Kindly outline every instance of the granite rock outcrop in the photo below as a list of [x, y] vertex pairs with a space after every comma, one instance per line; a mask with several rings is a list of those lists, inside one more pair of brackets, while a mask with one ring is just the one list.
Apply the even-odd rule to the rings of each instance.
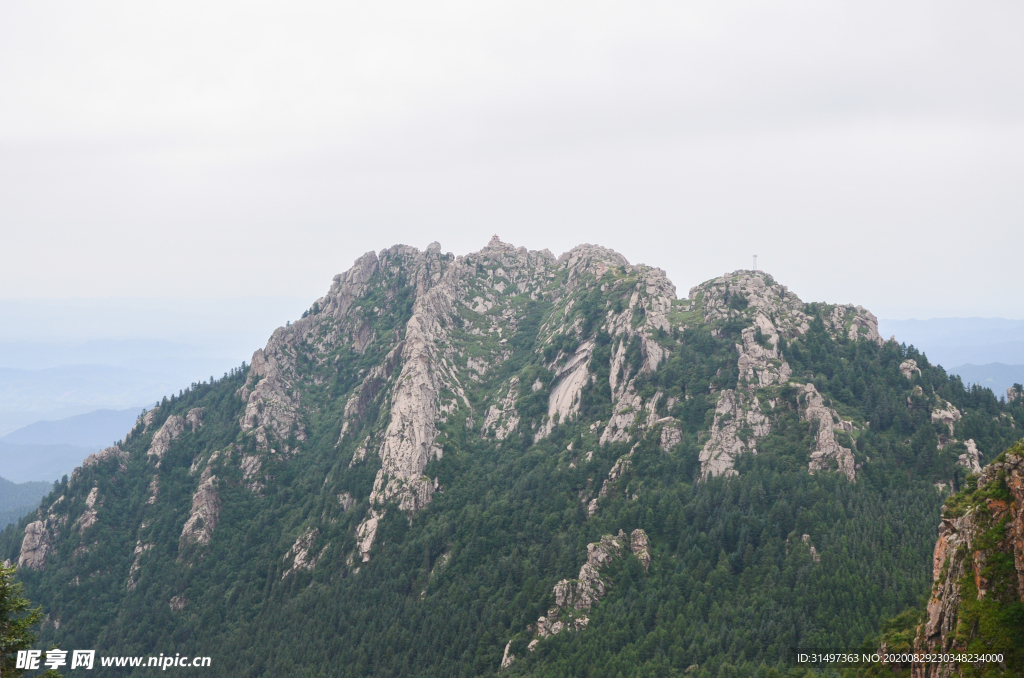
[[[999, 630], [988, 619], [997, 618], [1001, 610], [1024, 602], [1024, 443], [1019, 443], [982, 470], [975, 487], [969, 487], [947, 501], [933, 555], [933, 585], [924, 622], [917, 628], [914, 646], [916, 652], [942, 654], [964, 652], [969, 647], [984, 648], [992, 639], [985, 636]], [[912, 678], [943, 678], [961, 674], [963, 666], [955, 662], [916, 663], [912, 667]], [[996, 647], [992, 651], [1006, 651], [1014, 648]]]
[[855, 460], [851, 449], [842, 446], [835, 440], [835, 432], [837, 428], [848, 433], [854, 431], [852, 422], [842, 420], [833, 409], [824, 405], [823, 399], [813, 384], [805, 384], [800, 397], [803, 406], [802, 418], [812, 423], [815, 434], [815, 442], [808, 468], [810, 473], [821, 470], [837, 470], [847, 476], [850, 481], [856, 480]]
[[631, 554], [639, 560], [645, 572], [649, 569], [651, 561], [649, 540], [643, 529], [636, 529], [628, 536], [621, 529], [617, 535], [603, 535], [599, 541], [588, 544], [586, 561], [581, 567], [577, 579], [564, 579], [555, 584], [553, 590], [555, 606], [539, 618], [534, 626], [534, 638], [527, 648], [532, 651], [541, 639], [558, 634], [564, 630], [583, 630], [590, 621], [586, 613], [607, 594], [609, 583], [602, 575], [602, 570], [611, 563]]
[[973, 439], [965, 440], [966, 452], [958, 456], [957, 464], [967, 469], [973, 473], [978, 474], [982, 473], [981, 458], [982, 456]]
[[209, 464], [202, 475], [198, 486], [192, 497], [192, 502], [189, 517], [183, 526], [179, 542], [179, 555], [184, 555], [190, 546], [204, 546], [209, 544], [212, 538], [219, 519], [221, 502], [217, 489], [218, 477], [212, 474]]

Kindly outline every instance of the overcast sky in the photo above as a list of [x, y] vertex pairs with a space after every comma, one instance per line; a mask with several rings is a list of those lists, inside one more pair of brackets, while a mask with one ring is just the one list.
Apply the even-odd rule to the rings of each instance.
[[0, 7], [0, 298], [317, 296], [362, 253], [401, 242], [423, 248], [435, 239], [455, 254], [479, 250], [495, 232], [508, 242], [559, 253], [581, 242], [599, 243], [667, 271], [681, 295], [702, 280], [751, 264], [751, 257], [805, 300], [860, 303], [883, 317], [999, 316], [1024, 319], [1020, 261], [1024, 247], [1024, 6], [1019, 2], [598, 2], [238, 2], [139, 2], [12, 0]]

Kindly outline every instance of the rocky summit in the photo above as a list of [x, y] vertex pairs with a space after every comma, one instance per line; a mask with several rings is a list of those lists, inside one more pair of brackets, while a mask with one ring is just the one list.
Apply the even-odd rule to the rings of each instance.
[[[791, 646], [858, 648], [878, 635], [883, 620], [914, 608], [933, 583], [932, 555], [943, 502], [1021, 435], [1024, 399], [999, 399], [986, 389], [966, 387], [913, 348], [880, 338], [875, 315], [858, 305], [807, 303], [764, 271], [738, 270], [695, 286], [682, 299], [664, 272], [592, 244], [559, 255], [506, 244], [496, 236], [481, 251], [461, 256], [400, 245], [361, 256], [301, 317], [276, 330], [248, 365], [164, 399], [113, 447], [91, 456], [45, 498], [39, 511], [5, 530], [0, 547], [46, 615], [40, 643], [123, 655], [170, 654], [210, 655], [222, 676], [725, 675], [784, 671]], [[946, 642], [942, 631], [927, 630], [920, 643]], [[967, 529], [946, 519], [944, 531]]]

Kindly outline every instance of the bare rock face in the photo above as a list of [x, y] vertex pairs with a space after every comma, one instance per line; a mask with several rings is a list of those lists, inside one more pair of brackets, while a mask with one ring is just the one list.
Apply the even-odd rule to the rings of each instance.
[[[813, 563], [820, 563], [820, 555], [815, 546], [811, 542], [811, 538], [809, 534], [803, 534], [801, 538], [802, 544], [808, 547], [808, 551]], [[788, 551], [788, 544], [787, 546], [787, 553]]]
[[97, 511], [90, 509], [83, 513], [81, 517], [76, 521], [75, 525], [80, 532], [83, 532], [94, 525], [97, 520]]
[[126, 587], [129, 592], [134, 591], [138, 582], [138, 575], [141, 570], [141, 558], [146, 552], [153, 548], [154, 544], [150, 543], [143, 543], [140, 539], [137, 543], [133, 553], [133, 562], [130, 567], [128, 577], [126, 583]]
[[554, 383], [549, 398], [547, 419], [534, 438], [538, 441], [550, 434], [557, 422], [569, 420], [578, 413], [583, 388], [590, 380], [589, 364], [595, 345], [593, 341], [588, 340], [581, 343], [574, 354], [556, 370]]
[[982, 456], [973, 439], [968, 439], [965, 443], [967, 450], [965, 454], [959, 455], [957, 464], [966, 468], [976, 474], [980, 474], [982, 470], [980, 460]]
[[735, 475], [735, 460], [744, 453], [756, 454], [756, 442], [771, 431], [771, 420], [762, 412], [761, 403], [755, 393], [757, 389], [787, 383], [793, 372], [779, 349], [782, 335], [791, 337], [803, 334], [809, 329], [809, 318], [802, 310], [803, 302], [761, 272], [739, 271], [696, 287], [690, 291], [691, 303], [702, 306], [706, 319], [746, 318], [752, 323], [741, 331], [741, 343], [737, 344], [739, 377], [736, 389], [725, 389], [720, 394], [710, 435], [700, 454], [701, 478]]
[[98, 487], [93, 487], [87, 497], [86, 502], [87, 509], [80, 517], [75, 524], [79, 532], [83, 532], [95, 524], [97, 520], [97, 512], [94, 507], [95, 507], [98, 495]]
[[861, 306], [846, 306], [838, 305], [833, 308], [831, 313], [826, 320], [826, 326], [834, 338], [845, 337], [852, 341], [864, 339], [881, 345], [883, 342], [878, 332], [877, 318]]
[[1018, 399], [1024, 398], [1024, 389], [1023, 389], [1016, 385], [1006, 388], [1006, 396], [1007, 402], [1012, 402]]
[[[441, 450], [434, 445], [441, 406], [441, 392], [445, 387], [462, 390], [441, 359], [439, 344], [443, 344], [446, 337], [445, 324], [454, 311], [455, 284], [454, 275], [440, 278], [444, 263], [435, 252], [428, 251], [418, 263], [420, 286], [424, 291], [414, 303], [412, 316], [407, 324], [401, 359], [402, 365], [391, 399], [390, 419], [379, 451], [382, 467], [377, 475], [370, 498], [371, 506], [375, 507], [357, 530], [360, 537], [360, 552], [365, 562], [368, 557], [383, 505], [395, 499], [403, 512], [415, 512], [430, 502], [433, 491], [433, 482], [421, 474], [431, 458], [441, 456]], [[436, 272], [439, 279], [436, 287], [428, 288]]]
[[[337, 446], [356, 450], [349, 465], [357, 464], [376, 452], [381, 462], [369, 499], [369, 508], [356, 528], [357, 553], [365, 563], [369, 559], [379, 522], [391, 505], [409, 516], [431, 503], [437, 481], [424, 475], [429, 462], [440, 458], [454, 427], [474, 428], [501, 441], [521, 433], [542, 441], [564, 422], [578, 418], [584, 389], [595, 383], [594, 352], [606, 355], [613, 411], [607, 424], [595, 430], [601, 445], [633, 441], [649, 432], [658, 434], [666, 451], [681, 442], [682, 434], [661, 392], [640, 394], [637, 377], [654, 371], [668, 356], [673, 326], [670, 315], [682, 308], [712, 320], [743, 317], [748, 323], [737, 344], [740, 383], [735, 390], [721, 393], [711, 435], [701, 454], [702, 477], [734, 473], [735, 459], [744, 452], [756, 453], [756, 441], [771, 431], [771, 420], [757, 392], [787, 382], [792, 372], [781, 351], [783, 340], [805, 334], [811, 326], [802, 302], [762, 272], [740, 271], [695, 287], [685, 305], [677, 300], [675, 287], [660, 269], [630, 264], [621, 254], [592, 244], [579, 245], [556, 259], [548, 251], [532, 252], [494, 239], [482, 251], [459, 257], [442, 253], [436, 242], [423, 251], [402, 245], [362, 256], [301, 319], [277, 330], [264, 348], [255, 353], [244, 385], [236, 393], [246, 404], [240, 423], [244, 435], [254, 437], [259, 456], [242, 458], [244, 475], [254, 492], [260, 492], [261, 455], [283, 451], [286, 459], [306, 437], [303, 423], [318, 405], [302, 401], [310, 387], [324, 388], [325, 370], [309, 370], [305, 366], [327, 367], [337, 361], [341, 349], [387, 356], [344, 379], [359, 385], [346, 393]], [[528, 339], [552, 375], [548, 383], [521, 384], [514, 376], [495, 390], [488, 384], [489, 400], [478, 404], [466, 397], [465, 385], [489, 380], [519, 345], [524, 297], [545, 302], [543, 321]], [[832, 307], [827, 325], [844, 339], [878, 341], [875, 317], [861, 307]], [[546, 389], [547, 410], [525, 422], [515, 403], [532, 389]], [[383, 421], [368, 421], [368, 413], [386, 412]], [[601, 489], [606, 494], [617, 480], [610, 476]], [[402, 307], [387, 305], [401, 291]]]
[[[739, 355], [738, 365], [740, 373], [740, 381], [749, 387], [763, 387], [786, 383], [792, 374], [792, 370], [782, 357], [778, 349], [779, 336], [774, 325], [766, 316], [759, 314], [754, 319], [755, 325], [742, 330], [742, 345], [737, 347]], [[759, 331], [766, 347], [756, 339]]]
[[[382, 464], [370, 496], [371, 509], [357, 528], [358, 551], [366, 562], [387, 503], [395, 501], [402, 512], [414, 513], [430, 502], [435, 483], [422, 472], [431, 459], [439, 458], [443, 451], [438, 441], [438, 424], [457, 416], [471, 427], [474, 413], [464, 391], [463, 380], [476, 378], [511, 355], [504, 333], [514, 331], [518, 320], [514, 309], [505, 305], [505, 298], [521, 294], [537, 298], [548, 283], [547, 270], [554, 261], [549, 252], [534, 253], [495, 240], [478, 253], [456, 258], [442, 254], [436, 242], [423, 252], [409, 248], [393, 248], [380, 256], [382, 271], [392, 269], [388, 261], [402, 257], [402, 267], [415, 281], [415, 299], [402, 342], [394, 384], [390, 392], [390, 418], [380, 440], [378, 451]], [[496, 340], [497, 349], [487, 349], [487, 355], [466, 356], [453, 342], [451, 334], [460, 308], [476, 317], [466, 329], [469, 334]], [[518, 385], [510, 383], [503, 402], [484, 419], [484, 427], [502, 436], [510, 435], [519, 423], [514, 405]]]
[[590, 501], [588, 505], [588, 515], [592, 516], [597, 512], [599, 499], [610, 495], [616, 488], [618, 482], [626, 472], [630, 470], [632, 463], [631, 459], [635, 447], [630, 452], [616, 460], [612, 467], [609, 471], [608, 476], [604, 481], [597, 497]]
[[367, 455], [370, 442], [370, 437], [368, 436], [355, 450], [349, 464], [350, 468], [364, 461]]
[[651, 559], [649, 548], [649, 541], [645, 532], [641, 529], [636, 529], [631, 533], [630, 542], [630, 550], [640, 561], [643, 565], [646, 572], [649, 568]]
[[512, 641], [510, 640], [505, 647], [502, 659], [500, 666], [500, 669], [505, 669], [513, 663], [515, 659], [515, 655], [510, 652]]
[[[985, 467], [976, 483], [979, 491], [987, 489], [994, 483], [1004, 483], [1012, 501], [981, 497], [969, 502], [958, 514], [944, 515], [933, 555], [933, 585], [925, 622], [918, 627], [914, 645], [914, 652], [942, 654], [964, 652], [970, 642], [987, 631], [969, 614], [965, 620], [963, 604], [969, 597], [990, 605], [1012, 605], [1024, 600], [1024, 447], [1019, 443], [1000, 460]], [[912, 678], [943, 678], [961, 673], [961, 665], [945, 663], [922, 663], [912, 665]], [[1009, 570], [989, 568], [993, 562], [1013, 563]], [[992, 581], [993, 576], [1011, 577], [1012, 581]]]
[[356, 530], [357, 548], [361, 557], [362, 562], [368, 562], [370, 559], [370, 554], [375, 538], [382, 512], [378, 512], [377, 508], [371, 507], [369, 512], [362, 522], [358, 525]]
[[148, 494], [147, 505], [155, 505], [159, 494], [159, 476], [154, 473], [147, 489]]
[[600, 444], [604, 444], [629, 441], [630, 436], [630, 430], [639, 413], [643, 408], [643, 400], [636, 392], [632, 381], [625, 384], [625, 388], [614, 406], [612, 415], [600, 438]]
[[48, 529], [47, 521], [38, 520], [26, 525], [17, 566], [40, 571], [44, 568], [47, 554], [53, 549], [53, 536]]
[[[716, 408], [710, 436], [700, 454], [701, 472], [701, 479], [723, 475], [727, 476], [736, 475], [734, 467], [736, 459], [745, 452], [756, 453], [756, 440], [770, 433], [770, 420], [761, 412], [759, 399], [755, 396], [749, 396], [743, 391], [727, 389], [721, 392]], [[748, 430], [753, 433], [750, 437], [740, 437], [741, 430]]]
[[[613, 403], [613, 414], [599, 439], [602, 445], [629, 440], [634, 423], [638, 423], [638, 433], [648, 429], [659, 398], [660, 393], [646, 402], [637, 394], [635, 382], [637, 375], [653, 372], [669, 355], [668, 350], [657, 341], [658, 332], [672, 330], [667, 316], [675, 299], [676, 289], [660, 269], [643, 266], [626, 266], [626, 272], [637, 277], [638, 283], [630, 295], [628, 305], [621, 313], [609, 312], [603, 328], [612, 338], [614, 348], [611, 358], [609, 380]], [[637, 341], [643, 361], [635, 373], [627, 360], [628, 347]], [[594, 272], [602, 275], [612, 257], [606, 252]]]
[[255, 494], [262, 492], [264, 485], [259, 475], [262, 467], [262, 463], [260, 457], [255, 455], [243, 455], [241, 459], [240, 465], [243, 475], [243, 481], [246, 487]]
[[168, 450], [173, 440], [180, 436], [185, 429], [185, 420], [181, 417], [175, 415], [171, 415], [154, 435], [149, 449], [147, 453], [148, 458], [155, 459], [158, 467], [163, 456]]
[[217, 477], [211, 474], [211, 470], [208, 465], [201, 478], [199, 485], [192, 498], [192, 503], [189, 517], [184, 526], [179, 541], [179, 556], [183, 554], [189, 546], [196, 545], [204, 546], [209, 544], [218, 521], [221, 504], [217, 489]]
[[630, 552], [638, 558], [646, 571], [650, 564], [649, 540], [645, 532], [636, 528], [629, 537], [622, 530], [615, 536], [606, 534], [598, 541], [588, 545], [587, 559], [581, 568], [577, 579], [559, 581], [553, 588], [556, 606], [548, 610], [547, 615], [539, 617], [535, 627], [535, 639], [528, 645], [531, 652], [540, 639], [557, 634], [566, 629], [582, 630], [590, 620], [584, 613], [590, 611], [591, 607], [606, 595], [609, 584], [601, 577], [601, 570], [613, 561], [621, 559]]
[[293, 433], [298, 441], [305, 441], [306, 434], [300, 418], [295, 366], [297, 347], [304, 341], [313, 339], [316, 330], [326, 321], [333, 325], [333, 331], [325, 337], [316, 340], [318, 349], [325, 349], [337, 343], [346, 343], [358, 352], [362, 352], [371, 338], [368, 326], [352, 314], [354, 302], [365, 294], [372, 278], [381, 269], [381, 262], [375, 253], [369, 252], [358, 259], [348, 272], [335, 276], [329, 292], [314, 304], [317, 312], [290, 325], [276, 330], [265, 348], [254, 352], [246, 382], [236, 394], [248, 404], [241, 420], [242, 431], [255, 433], [261, 449], [283, 449]]
[[[730, 273], [692, 288], [688, 294], [692, 304], [702, 309], [706, 320], [728, 320], [754, 314], [774, 319], [774, 323], [788, 338], [804, 334], [810, 329], [810, 318], [803, 311], [804, 304], [797, 296], [788, 291], [786, 287], [778, 284], [762, 271], [741, 271]], [[736, 298], [740, 298], [740, 304], [734, 303]]]
[[804, 406], [802, 417], [805, 421], [815, 422], [817, 426], [815, 445], [808, 468], [811, 473], [820, 470], [832, 470], [836, 467], [853, 482], [856, 478], [855, 460], [851, 449], [840, 446], [836, 440], [834, 431], [838, 427], [848, 432], [853, 430], [852, 423], [841, 420], [834, 410], [824, 405], [823, 400], [812, 383], [805, 386], [800, 398]]
[[682, 433], [679, 427], [670, 423], [666, 423], [661, 432], [659, 443], [662, 450], [667, 452], [671, 450], [682, 441]]
[[498, 403], [488, 408], [482, 427], [483, 432], [493, 431], [495, 438], [499, 440], [504, 440], [519, 427], [520, 419], [515, 407], [516, 400], [519, 396], [519, 380], [516, 376], [509, 379], [509, 385], [504, 397], [500, 399]]
[[193, 432], [199, 429], [202, 423], [202, 419], [204, 408], [197, 407], [189, 410], [185, 418], [185, 423]]
[[83, 461], [81, 466], [73, 471], [72, 476], [73, 479], [80, 475], [82, 469], [97, 466], [102, 463], [112, 459], [118, 459], [119, 470], [124, 471], [127, 467], [125, 463], [127, 459], [127, 454], [119, 447], [115, 445], [104, 449], [90, 455]]
[[313, 547], [320, 532], [315, 528], [308, 528], [301, 534], [285, 556], [285, 562], [291, 557], [292, 561], [292, 566], [282, 574], [282, 579], [294, 572], [301, 570], [312, 571], [315, 566], [317, 558], [312, 553]]
[[589, 544], [587, 560], [581, 568], [577, 580], [563, 580], [556, 584], [554, 590], [556, 604], [559, 608], [589, 611], [593, 604], [605, 596], [607, 591], [607, 584], [601, 577], [601, 569], [615, 559], [619, 559], [628, 551], [634, 553], [644, 565], [646, 570], [650, 563], [649, 544], [646, 534], [641, 530], [635, 530], [629, 539], [621, 530], [618, 536], [604, 535], [600, 541]]
[[945, 401], [945, 407], [938, 407], [933, 410], [931, 414], [931, 421], [934, 423], [942, 423], [947, 425], [951, 438], [954, 434], [954, 424], [962, 418], [962, 414], [957, 408], [947, 401]]
[[354, 391], [346, 403], [343, 418], [343, 423], [338, 443], [340, 444], [347, 434], [362, 422], [371, 404], [381, 392], [391, 378], [398, 366], [404, 344], [400, 343], [389, 352], [382, 363], [371, 368], [360, 384]]
[[[298, 424], [298, 412], [289, 374], [292, 366], [287, 348], [291, 333], [284, 328], [278, 328], [265, 349], [259, 349], [254, 353], [246, 382], [239, 390], [239, 395], [248, 402], [241, 421], [242, 432], [257, 430], [264, 435], [256, 437], [262, 442], [261, 448], [269, 448], [268, 433], [281, 441], [289, 438]], [[300, 426], [295, 436], [301, 440], [306, 436]]]
[[916, 360], [911, 359], [907, 359], [900, 364], [899, 369], [902, 374], [908, 379], [912, 379], [915, 373], [919, 376], [921, 376], [921, 370], [918, 368]]

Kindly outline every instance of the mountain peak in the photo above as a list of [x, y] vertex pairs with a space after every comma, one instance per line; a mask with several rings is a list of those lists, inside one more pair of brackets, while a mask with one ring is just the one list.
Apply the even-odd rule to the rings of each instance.
[[[46, 628], [45, 643], [95, 637], [97, 648], [115, 644], [129, 632], [154, 644], [166, 636], [192, 638], [188, 651], [224, 646], [247, 660], [223, 671], [236, 676], [262, 661], [273, 676], [289, 673], [268, 659], [302, 634], [324, 634], [323, 645], [357, 674], [484, 675], [514, 661], [508, 671], [543, 675], [578, 644], [550, 641], [557, 633], [576, 633], [591, 658], [607, 656], [611, 633], [650, 629], [642, 615], [668, 601], [684, 616], [654, 622], [665, 639], [687, 634], [669, 655], [677, 671], [723, 658], [703, 649], [720, 636], [720, 620], [706, 615], [716, 605], [731, 616], [748, 657], [780, 656], [796, 642], [814, 641], [774, 622], [781, 613], [858, 647], [883, 615], [927, 592], [921, 571], [941, 497], [934, 484], [962, 483], [974, 462], [1018, 435], [1019, 399], [1009, 404], [960, 387], [913, 349], [879, 339], [875, 317], [861, 306], [804, 302], [764, 271], [737, 270], [695, 286], [683, 300], [665, 273], [595, 244], [580, 244], [557, 257], [494, 239], [480, 251], [459, 255], [401, 245], [363, 254], [298, 320], [276, 330], [246, 368], [171, 398], [145, 414], [120, 446], [96, 455], [56, 488], [33, 517], [0, 537], [7, 558], [22, 561], [30, 591], [61, 624]], [[850, 588], [873, 591], [877, 581], [905, 581], [864, 609], [849, 595], [818, 617], [811, 583]], [[126, 629], [124, 620], [147, 619], [153, 601], [162, 601], [164, 617], [150, 627]], [[886, 558], [859, 558], [885, 538], [903, 545]], [[763, 610], [741, 593], [752, 585], [766, 591]], [[264, 598], [280, 602], [273, 614], [252, 615]], [[404, 646], [389, 645], [377, 628], [395, 629]], [[73, 638], [68, 630], [97, 623], [104, 627]], [[101, 603], [87, 613], [67, 601], [95, 600]], [[628, 615], [628, 625], [609, 621], [608, 609]], [[952, 414], [933, 425], [937, 406]]]

